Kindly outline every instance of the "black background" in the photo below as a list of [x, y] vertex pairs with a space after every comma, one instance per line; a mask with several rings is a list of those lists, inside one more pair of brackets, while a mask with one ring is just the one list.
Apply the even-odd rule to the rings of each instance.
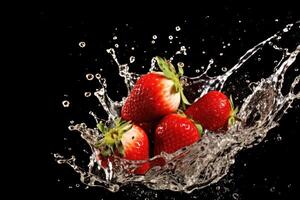
[[[186, 8], [169, 9], [154, 5], [150, 12], [133, 9], [117, 9], [111, 5], [91, 8], [63, 9], [55, 9], [45, 6], [40, 8], [38, 12], [39, 20], [39, 30], [36, 34], [38, 39], [39, 73], [44, 84], [43, 90], [38, 90], [44, 101], [43, 115], [47, 126], [39, 140], [45, 141], [42, 150], [45, 154], [42, 163], [35, 172], [37, 176], [34, 187], [39, 188], [49, 197], [55, 197], [66, 196], [68, 200], [72, 198], [99, 199], [219, 199], [234, 199], [233, 193], [239, 194], [238, 199], [291, 199], [295, 195], [299, 195], [297, 180], [299, 173], [299, 168], [296, 162], [299, 157], [298, 143], [300, 128], [299, 106], [283, 117], [279, 127], [272, 130], [265, 141], [253, 148], [239, 153], [229, 175], [219, 183], [198, 191], [189, 194], [166, 191], [152, 191], [142, 186], [127, 186], [117, 193], [112, 193], [102, 188], [92, 188], [85, 190], [81, 184], [77, 189], [75, 185], [80, 183], [79, 178], [69, 167], [56, 164], [51, 153], [59, 152], [68, 153], [64, 145], [82, 145], [80, 137], [69, 133], [67, 129], [70, 120], [92, 122], [91, 117], [87, 115], [87, 110], [92, 110], [101, 115], [102, 111], [96, 109], [97, 101], [92, 97], [87, 101], [83, 95], [83, 91], [93, 91], [98, 85], [85, 81], [85, 73], [98, 73], [100, 66], [104, 69], [102, 73], [108, 80], [108, 84], [120, 89], [122, 95], [122, 80], [113, 75], [117, 72], [110, 56], [105, 53], [105, 49], [112, 47], [116, 42], [111, 39], [115, 35], [119, 36], [117, 42], [120, 46], [116, 52], [122, 63], [128, 62], [128, 58], [133, 55], [137, 58], [133, 66], [136, 71], [144, 72], [139, 66], [145, 65], [146, 70], [152, 57], [156, 55], [172, 56], [180, 45], [169, 45], [167, 38], [169, 34], [178, 35], [183, 44], [192, 47], [185, 61], [189, 64], [196, 66], [207, 65], [209, 59], [213, 57], [219, 66], [232, 66], [242, 54], [253, 46], [281, 29], [287, 24], [299, 20], [299, 13], [292, 6], [273, 9], [266, 7], [255, 8], [249, 7], [236, 7], [229, 5], [210, 8], [200, 8], [196, 11], [187, 12]], [[218, 56], [222, 49], [221, 41], [231, 42], [231, 47], [224, 51], [224, 57]], [[70, 108], [66, 109], [62, 107], [61, 103], [65, 98], [71, 101]], [[151, 45], [151, 38], [154, 33], [158, 35], [157, 45]], [[134, 51], [124, 46], [125, 42], [136, 47]], [[86, 47], [81, 49], [78, 45], [80, 41], [86, 41]], [[177, 34], [174, 29], [178, 24], [182, 30]], [[112, 90], [111, 96], [117, 98], [121, 96]], [[64, 142], [64, 137], [68, 137], [68, 142]], [[261, 73], [270, 70], [266, 67]], [[278, 135], [282, 136], [282, 140], [278, 140]], [[207, 54], [200, 54], [205, 50]], [[201, 42], [204, 37], [205, 41]]]

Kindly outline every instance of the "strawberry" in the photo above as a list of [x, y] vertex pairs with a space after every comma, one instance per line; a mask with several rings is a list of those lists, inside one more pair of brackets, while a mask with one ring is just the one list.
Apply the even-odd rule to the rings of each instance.
[[[95, 145], [98, 153], [96, 160], [100, 162], [101, 166], [105, 168], [107, 167], [108, 162], [113, 160], [114, 155], [130, 160], [149, 160], [149, 141], [147, 135], [143, 129], [136, 125], [117, 119], [114, 127], [109, 129], [105, 127], [103, 123], [99, 123], [98, 126], [99, 130], [104, 134], [104, 138]], [[139, 174], [144, 174], [148, 171], [149, 167], [149, 163], [147, 162], [142, 164], [135, 169], [132, 173]]]
[[124, 120], [131, 121], [136, 123], [145, 122], [151, 122], [157, 120], [163, 116], [177, 111], [182, 98], [182, 103], [189, 104], [183, 93], [183, 88], [180, 81], [180, 76], [184, 75], [182, 67], [178, 66], [178, 75], [173, 65], [168, 61], [159, 57], [156, 57], [157, 62], [162, 72], [151, 72], [140, 77], [134, 86], [130, 94], [126, 100], [124, 105], [121, 111], [121, 116]]
[[157, 155], [164, 151], [164, 152], [168, 153], [172, 153], [186, 146], [188, 146], [198, 141], [201, 137], [202, 130], [201, 126], [196, 125], [192, 120], [183, 115], [174, 113], [166, 116], [161, 120], [157, 126], [155, 131], [154, 142], [155, 146], [154, 147], [154, 154]]
[[186, 111], [185, 113], [189, 116], [194, 120], [201, 124], [203, 128], [211, 131], [215, 131], [226, 130], [228, 126], [232, 125], [235, 121], [236, 117], [236, 113], [238, 112], [238, 108], [234, 109], [233, 102], [230, 96], [230, 99], [220, 91], [210, 91], [191, 105]]

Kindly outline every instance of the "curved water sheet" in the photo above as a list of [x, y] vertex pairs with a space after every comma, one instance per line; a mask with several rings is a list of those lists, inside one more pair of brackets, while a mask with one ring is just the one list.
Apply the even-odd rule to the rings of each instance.
[[[80, 166], [76, 157], [66, 158], [59, 154], [53, 154], [59, 164], [67, 164], [73, 168], [80, 176], [80, 180], [85, 184], [89, 186], [101, 186], [113, 192], [118, 191], [121, 186], [131, 183], [138, 183], [143, 184], [152, 189], [157, 190], [162, 190], [167, 189], [175, 191], [181, 191], [188, 192], [205, 187], [216, 182], [226, 175], [230, 167], [235, 161], [235, 156], [240, 150], [248, 148], [261, 142], [266, 136], [269, 130], [279, 125], [279, 121], [295, 100], [300, 99], [300, 92], [296, 91], [299, 86], [300, 74], [298, 70], [299, 66], [294, 66], [300, 50], [300, 43], [293, 45], [297, 47], [293, 49], [282, 48], [279, 44], [282, 38], [288, 37], [287, 35], [291, 30], [299, 36], [300, 32], [299, 23], [288, 25], [282, 30], [251, 48], [240, 58], [238, 62], [223, 74], [215, 76], [209, 76], [208, 72], [212, 70], [213, 59], [211, 60], [204, 73], [199, 76], [193, 77], [184, 77], [183, 80], [186, 90], [194, 90], [192, 100], [194, 100], [208, 91], [213, 89], [220, 90], [224, 90], [229, 79], [259, 52], [267, 48], [271, 48], [278, 53], [278, 59], [271, 74], [255, 82], [248, 82], [247, 87], [251, 92], [244, 97], [239, 106], [240, 110], [237, 117], [242, 120], [228, 130], [227, 134], [218, 134], [206, 132], [202, 140], [188, 147], [179, 150], [172, 154], [163, 153], [158, 156], [166, 160], [167, 164], [163, 167], [154, 167], [143, 176], [128, 173], [128, 168], [135, 168], [137, 164], [146, 161], [128, 161], [117, 157], [106, 169], [101, 168], [95, 157], [96, 152], [93, 147], [96, 141], [103, 137], [96, 128], [96, 123], [100, 120], [104, 121], [109, 126], [117, 116], [126, 96], [120, 102], [112, 100], [107, 94], [108, 89], [105, 77], [95, 76], [99, 81], [100, 87], [94, 94], [108, 115], [108, 119], [100, 119], [91, 112], [96, 121], [95, 126], [90, 128], [84, 123], [68, 126], [75, 133], [80, 133], [83, 140], [89, 144], [91, 150], [89, 166]], [[119, 75], [123, 77], [129, 93], [139, 75], [129, 71], [129, 64], [120, 64], [113, 48], [106, 51], [112, 55], [112, 57], [119, 69]], [[290, 70], [294, 70], [292, 81], [287, 82], [285, 75]], [[185, 48], [183, 47], [174, 55], [181, 54], [185, 54]], [[155, 70], [155, 61], [153, 58], [150, 70]], [[284, 93], [282, 87], [289, 88]]]

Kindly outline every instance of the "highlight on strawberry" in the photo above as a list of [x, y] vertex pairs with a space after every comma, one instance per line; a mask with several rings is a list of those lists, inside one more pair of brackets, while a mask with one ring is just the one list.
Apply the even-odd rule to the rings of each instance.
[[229, 127], [233, 125], [237, 119], [236, 115], [238, 111], [238, 108], [234, 108], [232, 97], [228, 98], [226, 95], [219, 91], [210, 91], [196, 101], [185, 111], [186, 115], [187, 115], [200, 124], [201, 124], [204, 129], [211, 131], [218, 132], [222, 132], [226, 131]]
[[[122, 121], [120, 118], [116, 119], [113, 128], [107, 128], [101, 121], [97, 126], [100, 131], [104, 136], [95, 146], [97, 154], [96, 157], [97, 162], [104, 168], [108, 168], [108, 162], [113, 160], [115, 156], [121, 157], [125, 159], [134, 161], [141, 160], [149, 160], [149, 141], [147, 135], [143, 129], [136, 125], [130, 122]], [[131, 173], [143, 175], [149, 170], [149, 165], [148, 161], [136, 167], [136, 169]]]
[[133, 88], [130, 94], [127, 98], [121, 110], [121, 116], [124, 120], [131, 121], [135, 123], [146, 122], [151, 122], [157, 120], [166, 115], [172, 113], [176, 112], [180, 105], [180, 103], [190, 105], [183, 92], [183, 87], [181, 83], [180, 78], [184, 73], [183, 68], [179, 65], [177, 71], [170, 61], [167, 60], [160, 57], [156, 57], [156, 60], [161, 72], [151, 72], [141, 76], [136, 83]]

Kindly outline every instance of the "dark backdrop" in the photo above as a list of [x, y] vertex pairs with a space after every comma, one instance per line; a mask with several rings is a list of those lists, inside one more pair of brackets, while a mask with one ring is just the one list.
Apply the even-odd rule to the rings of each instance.
[[[88, 99], [82, 96], [84, 91], [93, 91], [98, 85], [85, 81], [85, 73], [96, 73], [101, 68], [110, 85], [122, 88], [122, 80], [116, 76], [116, 67], [105, 50], [117, 43], [121, 46], [116, 51], [121, 62], [126, 62], [130, 55], [134, 55], [136, 60], [133, 66], [136, 71], [144, 71], [139, 67], [143, 65], [148, 69], [151, 57], [157, 55], [168, 56], [173, 55], [179, 46], [177, 42], [171, 46], [166, 38], [171, 34], [178, 35], [183, 44], [191, 47], [185, 62], [196, 66], [207, 65], [209, 58], [215, 58], [217, 64], [221, 66], [232, 66], [244, 52], [282, 28], [287, 24], [299, 20], [299, 14], [293, 6], [274, 9], [268, 7], [257, 9], [249, 7], [220, 6], [208, 9], [202, 8], [188, 13], [186, 8], [168, 9], [154, 5], [152, 10], [144, 13], [140, 10], [131, 9], [117, 10], [113, 6], [75, 9], [54, 9], [46, 6], [39, 9], [39, 31], [35, 33], [38, 39], [39, 67], [36, 72], [42, 74], [43, 90], [39, 90], [39, 94], [43, 97], [44, 104], [43, 112], [45, 128], [38, 139], [42, 141], [44, 155], [41, 160], [46, 161], [38, 165], [33, 187], [44, 191], [43, 195], [59, 198], [64, 195], [68, 199], [74, 198], [97, 199], [225, 199], [292, 199], [293, 194], [300, 195], [296, 177], [300, 175], [297, 162], [299, 155], [298, 142], [300, 129], [299, 105], [282, 118], [279, 127], [272, 130], [265, 141], [253, 148], [239, 153], [234, 164], [225, 180], [199, 191], [189, 194], [166, 191], [152, 191], [140, 185], [123, 187], [121, 192], [112, 193], [100, 188], [91, 188], [87, 190], [80, 184], [79, 177], [69, 167], [58, 165], [54, 162], [51, 153], [62, 152], [68, 154], [67, 146], [81, 145], [82, 141], [78, 135], [70, 134], [67, 129], [70, 120], [92, 122], [87, 113], [91, 109], [97, 113], [103, 112], [96, 109], [97, 101], [92, 97]], [[222, 51], [222, 41], [231, 42], [231, 47], [226, 50]], [[70, 100], [71, 104], [68, 109], [63, 108], [61, 102], [65, 99]], [[157, 45], [151, 45], [151, 38], [153, 34], [158, 34]], [[80, 48], [78, 44], [81, 40], [87, 43], [85, 48]], [[176, 33], [175, 28], [178, 24], [182, 28], [181, 32]], [[111, 91], [113, 97], [117, 98], [121, 95]], [[114, 34], [118, 36], [117, 42], [112, 39]], [[128, 46], [135, 46], [135, 51], [131, 50]], [[224, 52], [224, 56], [218, 56], [220, 52]], [[270, 70], [266, 66], [265, 71]], [[63, 140], [68, 137], [68, 141]]]

